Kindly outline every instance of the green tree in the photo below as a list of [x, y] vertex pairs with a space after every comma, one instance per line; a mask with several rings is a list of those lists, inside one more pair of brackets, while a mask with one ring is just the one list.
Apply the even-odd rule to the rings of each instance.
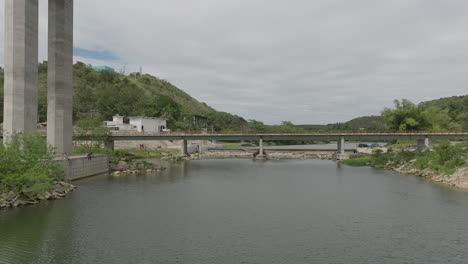
[[415, 104], [410, 101], [406, 99], [402, 99], [401, 101], [396, 100], [394, 102], [395, 109], [386, 108], [382, 113], [382, 117], [383, 116], [386, 124], [389, 129], [398, 130], [418, 130], [421, 128], [420, 119], [418, 108]]
[[81, 138], [84, 138], [88, 140], [81, 141], [81, 147], [83, 147], [87, 153], [93, 152], [94, 149], [99, 148], [102, 144], [106, 142], [110, 134], [110, 132], [107, 127], [104, 126], [101, 120], [98, 117], [90, 116], [79, 120], [76, 124], [75, 135]]
[[45, 192], [51, 189], [54, 180], [59, 180], [63, 179], [64, 175], [62, 168], [54, 160], [54, 152], [48, 147], [44, 138], [39, 135], [26, 135], [18, 134], [12, 138], [7, 145], [0, 144], [0, 191], [11, 191], [31, 197]]
[[256, 133], [263, 133], [267, 131], [267, 127], [263, 122], [255, 120], [249, 120], [248, 123], [248, 129]]

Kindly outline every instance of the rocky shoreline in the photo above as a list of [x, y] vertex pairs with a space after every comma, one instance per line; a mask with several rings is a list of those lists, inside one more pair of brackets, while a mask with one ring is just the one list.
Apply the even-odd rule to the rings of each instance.
[[41, 195], [33, 197], [27, 196], [23, 194], [18, 194], [12, 191], [0, 194], [0, 209], [13, 208], [29, 205], [33, 205], [37, 204], [41, 201], [45, 200], [49, 200], [60, 199], [64, 197], [69, 193], [73, 191], [76, 187], [68, 182], [60, 181], [55, 182], [52, 190]]
[[462, 168], [457, 169], [453, 175], [442, 175], [428, 169], [420, 170], [413, 168], [409, 168], [412, 163], [413, 162], [409, 162], [398, 167], [388, 165], [382, 166], [376, 166], [369, 164], [367, 165], [376, 168], [384, 169], [397, 172], [403, 174], [411, 176], [415, 176], [423, 178], [433, 182], [460, 189], [468, 190], [468, 167]]
[[134, 162], [118, 161], [120, 162], [115, 165], [111, 165], [110, 168], [112, 175], [116, 176], [130, 174], [135, 174], [145, 172], [149, 173], [154, 172], [158, 172], [162, 170], [163, 168], [157, 165], [146, 162]]
[[[166, 157], [162, 160], [187, 160], [210, 159], [225, 159], [230, 158], [249, 159], [253, 159], [254, 157], [252, 152], [246, 151], [231, 150], [227, 151], [212, 150], [201, 153], [203, 154], [193, 154], [188, 157]], [[333, 159], [334, 154], [331, 152], [304, 151], [303, 151], [266, 151], [266, 159], [321, 159], [328, 160]]]
[[408, 175], [421, 177], [437, 183], [454, 187], [461, 189], [468, 190], [468, 168], [463, 168], [457, 169], [453, 175], [443, 175], [437, 174], [430, 170], [424, 170], [410, 169], [406, 167], [407, 165], [397, 168], [388, 168], [388, 169], [404, 174]]

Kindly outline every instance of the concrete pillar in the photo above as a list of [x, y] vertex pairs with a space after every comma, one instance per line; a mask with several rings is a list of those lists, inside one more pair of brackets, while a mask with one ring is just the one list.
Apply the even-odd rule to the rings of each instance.
[[264, 152], [263, 143], [263, 138], [260, 138], [259, 141], [259, 152], [255, 157], [255, 159], [266, 159], [267, 157]]
[[259, 155], [264, 155], [263, 142], [263, 138], [260, 138], [259, 143]]
[[349, 155], [345, 153], [345, 139], [342, 135], [338, 140], [337, 145], [337, 151], [335, 156], [336, 158], [336, 160], [341, 160], [348, 159], [349, 157]]
[[3, 125], [4, 141], [7, 142], [9, 137], [17, 133], [25, 132], [28, 133], [37, 131], [37, 113], [38, 105], [37, 96], [38, 74], [38, 0], [5, 0], [5, 35], [4, 64], [5, 68], [4, 73], [4, 121]]
[[189, 156], [188, 149], [188, 144], [187, 140], [183, 139], [185, 140], [182, 140], [182, 142], [181, 151], [183, 156]]
[[345, 154], [345, 141], [344, 137], [340, 137], [337, 143], [337, 153], [340, 154]]
[[430, 146], [429, 141], [429, 137], [424, 137], [426, 138], [421, 138], [417, 140], [417, 150], [419, 151], [423, 151], [429, 149]]
[[49, 55], [48, 60], [48, 97], [47, 140], [48, 144], [55, 148], [58, 153], [72, 153], [72, 136], [73, 132], [72, 119], [72, 77], [73, 55], [73, 0], [49, 0], [49, 16], [48, 38], [49, 46], [48, 51]]
[[113, 140], [109, 140], [109, 141], [104, 142], [104, 148], [107, 150], [114, 151], [115, 147], [115, 142]]

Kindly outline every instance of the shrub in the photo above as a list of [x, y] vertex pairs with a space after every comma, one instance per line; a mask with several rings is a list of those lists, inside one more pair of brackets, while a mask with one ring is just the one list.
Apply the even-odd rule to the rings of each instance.
[[59, 180], [63, 179], [64, 175], [62, 168], [53, 159], [55, 154], [47, 145], [44, 138], [39, 135], [24, 135], [20, 134], [13, 137], [7, 145], [0, 144], [0, 191], [11, 191], [30, 196], [37, 195], [49, 191], [52, 187], [54, 180]]

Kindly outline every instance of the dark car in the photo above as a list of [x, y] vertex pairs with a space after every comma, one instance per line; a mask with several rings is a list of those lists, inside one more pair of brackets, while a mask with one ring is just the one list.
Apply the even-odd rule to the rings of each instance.
[[360, 148], [367, 148], [370, 146], [368, 144], [364, 144], [362, 143], [357, 146]]

